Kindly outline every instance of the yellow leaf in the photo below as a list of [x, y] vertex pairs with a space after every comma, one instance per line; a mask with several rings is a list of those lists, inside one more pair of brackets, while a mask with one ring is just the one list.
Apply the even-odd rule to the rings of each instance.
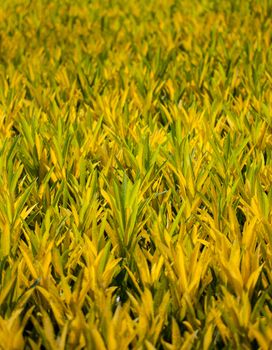
[[92, 339], [94, 345], [94, 349], [99, 350], [107, 350], [104, 343], [103, 339], [100, 334], [96, 328], [92, 328], [90, 331]]

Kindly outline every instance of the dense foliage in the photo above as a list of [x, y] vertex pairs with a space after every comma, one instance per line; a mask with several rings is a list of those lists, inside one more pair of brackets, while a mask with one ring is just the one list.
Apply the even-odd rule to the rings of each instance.
[[0, 2], [0, 350], [33, 349], [140, 349], [272, 349], [272, 49], [272, 1], [214, 0], [92, 0], [6, 0]]

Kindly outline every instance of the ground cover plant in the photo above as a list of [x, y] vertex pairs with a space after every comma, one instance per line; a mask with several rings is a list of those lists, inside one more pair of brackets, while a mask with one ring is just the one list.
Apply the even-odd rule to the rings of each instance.
[[168, 350], [183, 349], [272, 349], [272, 111], [272, 42], [272, 1], [144, 0], [135, 1], [85, 0], [6, 0], [0, 2], [0, 349], [110, 349]]

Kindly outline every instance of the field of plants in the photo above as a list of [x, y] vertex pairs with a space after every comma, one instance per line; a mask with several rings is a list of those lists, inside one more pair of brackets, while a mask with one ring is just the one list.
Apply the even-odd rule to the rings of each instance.
[[272, 349], [272, 0], [127, 0], [2, 0], [0, 4], [0, 350], [38, 349], [61, 350], [145, 350]]

